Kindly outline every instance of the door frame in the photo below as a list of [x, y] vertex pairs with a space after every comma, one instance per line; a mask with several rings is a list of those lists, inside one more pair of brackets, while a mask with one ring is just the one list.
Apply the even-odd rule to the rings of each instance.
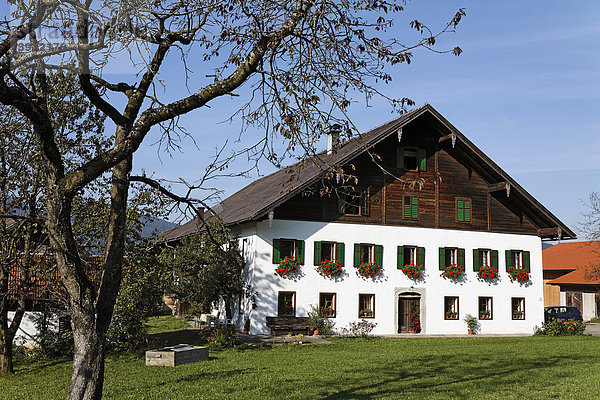
[[398, 333], [399, 325], [399, 313], [403, 311], [399, 309], [399, 302], [400, 298], [419, 298], [420, 302], [420, 316], [421, 330], [420, 334], [424, 334], [427, 332], [426, 327], [426, 288], [415, 288], [411, 287], [407, 288], [401, 288], [394, 288], [394, 327], [395, 333]]

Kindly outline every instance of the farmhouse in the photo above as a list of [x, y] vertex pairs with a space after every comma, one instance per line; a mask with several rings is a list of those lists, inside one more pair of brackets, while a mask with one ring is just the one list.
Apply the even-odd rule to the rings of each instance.
[[578, 308], [582, 313], [584, 320], [600, 317], [600, 278], [597, 274], [600, 270], [600, 242], [596, 241], [561, 243], [543, 250], [544, 306], [573, 306]]
[[[255, 294], [242, 302], [237, 320], [241, 327], [246, 319], [250, 320], [251, 333], [269, 333], [274, 317], [304, 317], [313, 305], [325, 309], [339, 329], [364, 318], [377, 324], [374, 333], [387, 334], [406, 332], [433, 334], [466, 334], [465, 315], [470, 314], [478, 318], [480, 333], [532, 333], [534, 326], [543, 323], [542, 240], [562, 240], [576, 238], [574, 233], [528, 193], [431, 106], [426, 105], [350, 140], [340, 142], [336, 131], [329, 135], [328, 150], [258, 180], [226, 199], [218, 207], [219, 214], [239, 239], [247, 262], [246, 278]], [[197, 224], [191, 221], [165, 234], [165, 240], [171, 240], [193, 233]]]

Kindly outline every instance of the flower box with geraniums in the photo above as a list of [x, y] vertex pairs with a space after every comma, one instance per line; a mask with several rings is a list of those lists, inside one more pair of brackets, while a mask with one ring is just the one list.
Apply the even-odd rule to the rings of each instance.
[[498, 278], [498, 269], [491, 266], [481, 266], [477, 273], [478, 280], [483, 281], [487, 280], [489, 281], [494, 280]]
[[296, 258], [290, 257], [285, 257], [279, 264], [275, 270], [275, 274], [283, 277], [295, 274], [300, 271], [300, 262]]
[[457, 264], [452, 264], [442, 267], [442, 271], [441, 276], [447, 279], [457, 279], [461, 277], [465, 272], [465, 270], [464, 266], [461, 266]]
[[407, 264], [400, 268], [410, 279], [418, 279], [422, 277], [422, 274], [424, 270], [424, 266], [422, 265], [411, 264]]
[[342, 274], [343, 270], [343, 266], [339, 264], [332, 260], [324, 260], [320, 265], [316, 267], [316, 271], [322, 276], [332, 278], [338, 277]]
[[372, 262], [363, 262], [357, 267], [356, 275], [366, 278], [373, 278], [382, 275], [383, 268], [377, 264]]
[[529, 273], [530, 273], [528, 269], [524, 267], [511, 267], [513, 266], [509, 267], [507, 273], [508, 271], [509, 277], [511, 282], [525, 282], [529, 280]]

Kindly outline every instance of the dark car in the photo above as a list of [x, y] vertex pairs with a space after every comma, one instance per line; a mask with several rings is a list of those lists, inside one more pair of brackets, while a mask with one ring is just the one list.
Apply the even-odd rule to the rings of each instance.
[[555, 319], [568, 320], [575, 320], [582, 321], [582, 315], [580, 311], [576, 307], [566, 306], [553, 306], [549, 307], [545, 307], [544, 312], [545, 322]]

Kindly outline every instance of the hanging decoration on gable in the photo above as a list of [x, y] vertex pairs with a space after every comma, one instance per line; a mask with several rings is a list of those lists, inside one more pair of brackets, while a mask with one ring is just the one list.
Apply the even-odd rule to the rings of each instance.
[[402, 128], [399, 128], [397, 132], [398, 142], [400, 142], [402, 137]]
[[453, 131], [451, 134], [452, 148], [455, 148], [455, 145], [457, 137], [455, 133]]
[[269, 225], [270, 229], [272, 227], [272, 223], [274, 218], [274, 210], [270, 210], [268, 213]]
[[506, 190], [506, 193], [507, 199], [510, 195], [510, 191], [511, 187], [510, 183], [507, 182], [505, 186]]

